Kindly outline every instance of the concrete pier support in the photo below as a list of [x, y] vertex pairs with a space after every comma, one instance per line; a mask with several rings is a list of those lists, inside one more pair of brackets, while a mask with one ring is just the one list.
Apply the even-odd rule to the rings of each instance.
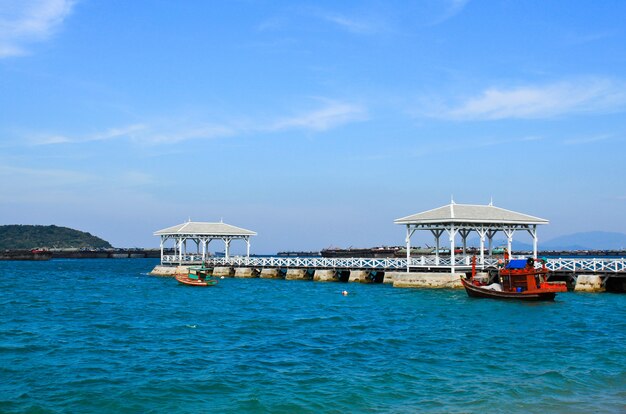
[[397, 274], [402, 274], [406, 275], [407, 274], [406, 270], [405, 272], [385, 272], [383, 282], [385, 284], [393, 284], [395, 280]]
[[577, 275], [576, 282], [574, 290], [577, 292], [604, 292], [605, 288], [602, 284], [602, 278], [598, 275]]
[[157, 276], [172, 277], [176, 275], [177, 273], [177, 268], [179, 268], [175, 266], [171, 266], [157, 265], [150, 273], [150, 275]]
[[235, 272], [234, 277], [237, 278], [255, 278], [259, 276], [259, 273], [257, 269], [244, 267], [245, 268], [235, 268]]
[[233, 268], [231, 267], [215, 267], [213, 271], [213, 276], [220, 277], [233, 277], [235, 272]]
[[339, 277], [336, 271], [332, 269], [319, 269], [314, 271], [313, 281], [328, 282], [335, 282], [339, 281]]
[[384, 276], [393, 278], [393, 287], [416, 288], [462, 288], [460, 277], [466, 275], [459, 273], [452, 274], [448, 273], [409, 272], [388, 272]]
[[349, 282], [366, 283], [372, 283], [373, 281], [371, 277], [370, 276], [370, 271], [368, 270], [350, 270]]
[[260, 274], [260, 278], [269, 279], [282, 279], [283, 277], [279, 269], [277, 268], [265, 268], [263, 269], [262, 269]]
[[308, 269], [288, 269], [285, 278], [287, 280], [310, 280], [311, 278], [307, 270]]

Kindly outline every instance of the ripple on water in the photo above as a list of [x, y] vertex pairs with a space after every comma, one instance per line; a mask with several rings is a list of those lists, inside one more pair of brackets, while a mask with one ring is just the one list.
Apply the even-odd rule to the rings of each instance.
[[[624, 409], [626, 374], [623, 345], [626, 341], [625, 296], [564, 294], [549, 304], [525, 304], [469, 299], [463, 291], [395, 289], [391, 286], [302, 282], [258, 279], [225, 279], [212, 289], [196, 289], [180, 286], [172, 279], [142, 275], [156, 263], [150, 260], [128, 260], [52, 261], [44, 263], [0, 263], [0, 313], [4, 316], [0, 332], [0, 374], [0, 412], [302, 412], [539, 412], [618, 412]], [[16, 281], [28, 273], [35, 283], [27, 289]], [[340, 292], [347, 287], [351, 294], [345, 298]]]

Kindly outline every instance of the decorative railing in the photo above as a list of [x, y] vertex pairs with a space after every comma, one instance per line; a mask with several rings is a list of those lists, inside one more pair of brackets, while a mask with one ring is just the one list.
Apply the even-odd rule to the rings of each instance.
[[[234, 266], [268, 268], [285, 268], [354, 269], [405, 270], [407, 266], [407, 258], [334, 258], [312, 257], [251, 257], [235, 256], [227, 259], [223, 257], [209, 257], [204, 260], [209, 266]], [[559, 258], [557, 259], [547, 259], [547, 268], [551, 271], [556, 271], [578, 273], [626, 273], [626, 258]], [[450, 257], [420, 256], [410, 258], [410, 267], [421, 268], [451, 268], [451, 262]], [[203, 255], [192, 254], [183, 256], [173, 255], [163, 255], [162, 264], [201, 264]], [[471, 268], [471, 256], [456, 256], [455, 261], [455, 267], [462, 268]], [[490, 258], [485, 258], [484, 266], [494, 266], [498, 265], [498, 259]], [[482, 265], [478, 263], [477, 267], [481, 269]]]
[[626, 273], [626, 258], [560, 258], [556, 259], [547, 259], [547, 266], [549, 270], [554, 271], [578, 273]]

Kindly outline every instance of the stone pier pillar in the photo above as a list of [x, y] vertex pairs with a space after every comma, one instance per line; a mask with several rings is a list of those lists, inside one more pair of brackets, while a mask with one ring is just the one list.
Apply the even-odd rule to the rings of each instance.
[[459, 273], [452, 274], [448, 273], [426, 272], [389, 272], [393, 275], [386, 274], [385, 277], [389, 276], [393, 278], [393, 287], [416, 288], [463, 288], [460, 278], [466, 275]]
[[286, 275], [285, 279], [288, 280], [310, 280], [310, 276], [308, 273], [307, 269], [288, 269]]
[[235, 268], [235, 272], [234, 277], [237, 278], [254, 278], [258, 277], [258, 270], [253, 268], [241, 267], [243, 268]]
[[313, 279], [314, 281], [329, 282], [334, 282], [339, 281], [339, 278], [336, 271], [332, 269], [317, 269], [314, 273]]
[[177, 268], [178, 267], [172, 266], [157, 265], [150, 273], [150, 275], [157, 276], [165, 276], [170, 277], [175, 276]]
[[349, 282], [368, 283], [372, 283], [372, 280], [370, 276], [370, 271], [366, 270], [350, 270]]
[[213, 276], [218, 277], [233, 277], [234, 275], [234, 269], [231, 267], [215, 267], [213, 271]]
[[577, 275], [576, 282], [574, 290], [577, 292], [604, 292], [605, 288], [602, 284], [602, 278], [598, 275]]
[[393, 284], [397, 276], [395, 276], [401, 273], [404, 274], [408, 273], [405, 271], [403, 272], [385, 272], [383, 282], [385, 284]]
[[277, 268], [266, 268], [262, 269], [260, 274], [260, 278], [271, 279], [282, 279], [283, 277], [281, 274], [280, 270]]

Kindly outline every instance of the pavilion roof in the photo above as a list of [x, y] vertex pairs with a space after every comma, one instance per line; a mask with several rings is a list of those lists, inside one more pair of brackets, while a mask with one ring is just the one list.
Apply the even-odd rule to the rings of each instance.
[[234, 226], [221, 222], [212, 223], [210, 222], [197, 222], [189, 221], [181, 224], [156, 231], [153, 235], [192, 235], [215, 236], [253, 236], [258, 234], [252, 231]]
[[549, 224], [548, 220], [509, 210], [489, 205], [473, 205], [452, 203], [441, 207], [419, 213], [396, 219], [393, 223], [400, 224], [434, 224], [457, 223], [496, 224], [517, 224], [530, 225]]

